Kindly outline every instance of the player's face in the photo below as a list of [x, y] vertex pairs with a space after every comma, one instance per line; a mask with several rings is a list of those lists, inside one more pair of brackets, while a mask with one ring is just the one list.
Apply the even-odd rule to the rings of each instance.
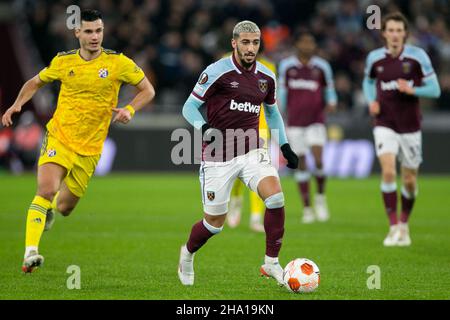
[[403, 46], [404, 43], [406, 38], [406, 32], [404, 23], [402, 21], [390, 20], [386, 22], [386, 26], [384, 31], [383, 32], [383, 37], [385, 38], [386, 42], [388, 48], [397, 48]]
[[101, 19], [93, 21], [81, 21], [81, 28], [75, 31], [77, 39], [79, 39], [81, 48], [88, 51], [92, 53], [97, 52], [101, 49], [101, 45], [103, 40], [103, 31], [104, 27]]
[[304, 35], [299, 39], [297, 40], [296, 45], [297, 48], [300, 54], [309, 57], [313, 55], [316, 49], [316, 45], [315, 40], [311, 35]]
[[237, 39], [232, 39], [232, 45], [237, 55], [237, 56], [241, 63], [245, 68], [249, 68], [256, 60], [256, 57], [258, 53], [260, 45], [260, 33], [241, 33]]

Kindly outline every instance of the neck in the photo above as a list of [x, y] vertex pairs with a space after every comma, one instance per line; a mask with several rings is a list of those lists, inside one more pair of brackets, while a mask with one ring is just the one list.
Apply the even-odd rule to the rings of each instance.
[[243, 64], [236, 51], [232, 54], [234, 54], [234, 57], [237, 62], [240, 66], [246, 70], [251, 70], [252, 67], [255, 62], [249, 65], [250, 66], [243, 65]]
[[300, 54], [299, 53], [298, 57], [301, 63], [305, 65], [308, 64], [311, 58], [311, 56], [308, 56]]
[[89, 61], [94, 59], [98, 57], [101, 53], [101, 49], [97, 51], [93, 52], [86, 50], [82, 48], [80, 48], [80, 55], [84, 60]]
[[392, 46], [388, 47], [388, 50], [392, 57], [396, 57], [399, 56], [403, 48], [403, 45], [394, 47]]

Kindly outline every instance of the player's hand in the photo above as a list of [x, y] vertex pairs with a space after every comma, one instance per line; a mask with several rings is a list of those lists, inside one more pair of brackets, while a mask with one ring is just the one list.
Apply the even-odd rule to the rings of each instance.
[[14, 105], [7, 109], [7, 110], [3, 116], [2, 117], [2, 122], [3, 126], [8, 127], [13, 124], [12, 117], [13, 114], [21, 111], [21, 108], [22, 107]]
[[299, 161], [298, 157], [293, 151], [288, 143], [285, 144], [281, 146], [281, 150], [285, 159], [288, 161], [287, 167], [293, 169], [297, 169], [298, 167], [298, 161]]
[[325, 108], [325, 111], [328, 113], [334, 113], [336, 111], [337, 107], [338, 106], [334, 103], [330, 104], [327, 104]]
[[374, 101], [369, 104], [369, 112], [371, 116], [375, 116], [379, 114], [380, 112], [380, 106], [378, 101]]
[[208, 142], [206, 143], [211, 143], [215, 141], [215, 137], [219, 134], [221, 134], [220, 130], [217, 129], [210, 126], [210, 125], [206, 123], [201, 127], [203, 141]]
[[130, 111], [125, 108], [113, 108], [112, 111], [117, 113], [114, 118], [113, 121], [113, 123], [118, 122], [125, 124], [126, 124], [130, 121], [132, 117]]
[[411, 86], [410, 85], [407, 80], [403, 79], [398, 79], [397, 82], [398, 86], [398, 90], [403, 93], [411, 95], [415, 94], [414, 93], [414, 88]]

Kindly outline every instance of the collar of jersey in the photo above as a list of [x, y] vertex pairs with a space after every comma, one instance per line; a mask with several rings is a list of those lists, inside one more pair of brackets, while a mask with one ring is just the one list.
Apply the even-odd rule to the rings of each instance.
[[101, 49], [101, 54], [97, 57], [93, 59], [89, 60], [85, 60], [81, 55], [80, 53], [80, 49], [77, 50], [77, 55], [83, 62], [88, 63], [95, 61], [103, 54], [104, 50], [103, 46]]
[[256, 61], [255, 61], [250, 69], [251, 70], [248, 70], [242, 67], [236, 60], [233, 52], [231, 56], [232, 56], [231, 59], [233, 64], [237, 69], [239, 73], [246, 72], [255, 72], [256, 70]]

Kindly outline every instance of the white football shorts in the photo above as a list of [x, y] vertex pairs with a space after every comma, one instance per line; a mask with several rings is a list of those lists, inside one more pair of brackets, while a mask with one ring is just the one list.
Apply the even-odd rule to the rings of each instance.
[[288, 139], [292, 149], [295, 153], [299, 155], [303, 155], [307, 154], [311, 146], [324, 146], [327, 140], [327, 133], [326, 126], [320, 123], [316, 123], [305, 127], [287, 127], [287, 133]]
[[229, 161], [223, 162], [215, 162], [203, 161], [199, 170], [199, 174], [204, 212], [211, 215], [221, 215], [228, 212], [228, 203], [230, 200], [230, 194], [236, 178], [238, 178], [253, 191], [257, 193], [257, 186], [262, 179], [269, 176], [279, 177], [277, 170], [273, 167], [267, 150], [260, 148], [251, 151], [244, 155], [238, 156]]
[[422, 136], [421, 131], [410, 133], [398, 133], [389, 128], [381, 126], [376, 126], [373, 131], [377, 156], [388, 153], [391, 153], [397, 156], [397, 155], [402, 166], [411, 169], [418, 169], [423, 160], [422, 155]]

